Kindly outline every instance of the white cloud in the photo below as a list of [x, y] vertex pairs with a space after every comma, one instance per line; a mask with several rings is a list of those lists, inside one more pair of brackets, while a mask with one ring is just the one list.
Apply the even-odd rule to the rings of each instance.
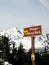
[[49, 9], [49, 4], [48, 0], [40, 0], [41, 3], [48, 9]]

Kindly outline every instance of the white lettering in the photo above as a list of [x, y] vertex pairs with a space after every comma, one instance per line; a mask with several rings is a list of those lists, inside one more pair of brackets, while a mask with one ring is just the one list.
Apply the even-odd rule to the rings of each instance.
[[30, 30], [38, 30], [38, 26], [37, 28], [30, 28]]
[[42, 33], [39, 31], [35, 31], [33, 32], [28, 32], [28, 35], [33, 35]]

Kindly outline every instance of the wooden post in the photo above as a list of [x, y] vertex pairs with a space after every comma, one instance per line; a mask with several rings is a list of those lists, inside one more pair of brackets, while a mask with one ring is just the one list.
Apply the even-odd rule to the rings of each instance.
[[31, 41], [32, 47], [32, 54], [31, 55], [32, 65], [35, 65], [35, 52], [34, 43], [35, 37], [31, 37]]

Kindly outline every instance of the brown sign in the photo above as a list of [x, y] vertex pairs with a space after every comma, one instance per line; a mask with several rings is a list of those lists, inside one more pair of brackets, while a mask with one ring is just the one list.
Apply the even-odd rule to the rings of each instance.
[[24, 28], [24, 37], [31, 36], [35, 36], [43, 34], [42, 33], [41, 25], [37, 25], [39, 26], [35, 26]]

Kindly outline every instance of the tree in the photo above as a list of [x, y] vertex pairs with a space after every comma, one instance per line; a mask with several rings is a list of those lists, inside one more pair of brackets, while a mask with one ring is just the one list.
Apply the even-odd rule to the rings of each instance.
[[31, 56], [32, 51], [31, 53], [32, 50], [30, 48], [28, 52], [26, 52], [26, 61], [27, 59], [26, 64], [28, 65], [32, 65]]
[[45, 65], [43, 61], [42, 57], [39, 53], [35, 53], [35, 64], [38, 65]]
[[20, 45], [18, 49], [18, 55], [17, 53], [18, 59], [18, 65], [24, 65], [25, 59], [25, 49], [23, 49], [23, 46], [20, 42]]
[[13, 44], [12, 54], [10, 54], [10, 58], [9, 59], [10, 63], [12, 63], [14, 65], [18, 65], [17, 60], [18, 62], [17, 53], [17, 48], [15, 48], [15, 42], [13, 41], [10, 43]]
[[8, 37], [4, 36], [0, 36], [0, 49], [3, 53], [2, 58], [5, 59], [5, 56], [7, 60], [8, 58], [8, 57], [10, 50], [9, 46], [10, 46]]

